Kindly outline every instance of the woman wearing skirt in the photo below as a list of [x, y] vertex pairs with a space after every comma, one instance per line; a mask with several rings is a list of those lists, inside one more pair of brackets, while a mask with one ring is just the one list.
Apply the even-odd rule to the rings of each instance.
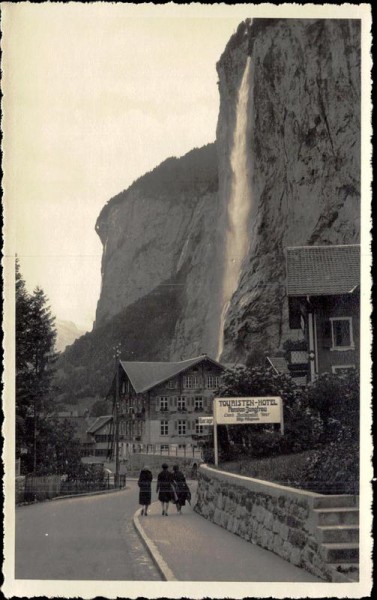
[[150, 506], [151, 502], [151, 485], [153, 477], [151, 472], [149, 466], [145, 465], [141, 471], [139, 476], [138, 485], [140, 490], [139, 493], [139, 503], [142, 507], [141, 515], [147, 516], [148, 507]]

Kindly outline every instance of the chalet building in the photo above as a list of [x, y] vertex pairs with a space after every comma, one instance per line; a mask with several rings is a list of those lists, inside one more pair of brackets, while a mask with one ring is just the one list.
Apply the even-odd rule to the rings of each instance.
[[113, 418], [111, 414], [107, 416], [102, 416], [92, 419], [90, 424], [87, 428], [84, 435], [82, 435], [80, 439], [82, 456], [93, 456], [105, 458], [108, 456], [113, 444]]
[[118, 408], [119, 420], [119, 438], [121, 446], [121, 457], [133, 452], [150, 450], [160, 451], [198, 448], [200, 444], [209, 434], [209, 428], [199, 423], [199, 416], [212, 416], [212, 403], [224, 369], [222, 365], [205, 355], [178, 362], [140, 362], [118, 361], [118, 388], [119, 404]]
[[291, 329], [301, 329], [307, 345], [307, 353], [303, 351], [296, 351], [296, 368], [303, 369], [307, 363], [307, 379], [312, 382], [316, 376], [325, 372], [336, 373], [359, 366], [360, 334], [360, 245], [335, 245], [333, 246], [317, 246], [291, 247], [286, 249], [287, 273], [287, 293], [289, 305], [289, 324]]

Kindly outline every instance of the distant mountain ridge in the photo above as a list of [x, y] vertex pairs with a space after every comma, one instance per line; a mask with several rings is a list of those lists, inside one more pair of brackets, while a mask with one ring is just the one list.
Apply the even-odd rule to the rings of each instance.
[[74, 341], [85, 333], [85, 331], [77, 327], [76, 324], [71, 321], [67, 321], [59, 319], [57, 319], [55, 323], [57, 334], [56, 350], [59, 352], [63, 352], [67, 346], [72, 344]]

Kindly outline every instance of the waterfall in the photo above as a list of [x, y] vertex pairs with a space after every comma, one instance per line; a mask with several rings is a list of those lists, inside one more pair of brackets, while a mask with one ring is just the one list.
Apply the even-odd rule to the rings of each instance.
[[250, 72], [251, 58], [248, 56], [237, 99], [236, 119], [233, 142], [230, 159], [232, 175], [230, 197], [228, 202], [224, 268], [221, 303], [222, 309], [221, 313], [217, 355], [217, 359], [220, 359], [224, 346], [224, 328], [226, 316], [232, 296], [237, 289], [240, 276], [242, 263], [248, 251], [249, 243], [249, 217], [251, 206], [250, 173], [247, 146], [248, 103], [250, 92]]

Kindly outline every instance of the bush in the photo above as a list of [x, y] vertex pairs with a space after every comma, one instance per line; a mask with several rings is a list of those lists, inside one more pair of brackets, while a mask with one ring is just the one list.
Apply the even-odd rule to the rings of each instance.
[[322, 424], [317, 412], [309, 407], [307, 398], [301, 389], [294, 382], [290, 376], [278, 374], [271, 368], [266, 366], [255, 366], [253, 367], [239, 367], [225, 372], [219, 395], [224, 397], [231, 396], [264, 396], [273, 395], [282, 397], [284, 410], [285, 435], [281, 436], [276, 427], [269, 425], [246, 425], [228, 426], [229, 438], [236, 446], [226, 447], [222, 446], [227, 460], [235, 459], [241, 455], [257, 457], [266, 457], [281, 453], [300, 452], [317, 445], [322, 432]]
[[303, 487], [319, 493], [342, 494], [359, 494], [359, 447], [358, 440], [346, 439], [334, 441], [322, 448], [315, 450], [308, 459], [302, 475]]
[[306, 391], [307, 404], [312, 410], [317, 412], [323, 423], [323, 429], [321, 440], [323, 443], [332, 442], [337, 436], [339, 440], [345, 435], [352, 434], [353, 437], [358, 436], [359, 432], [360, 395], [359, 382], [359, 374], [357, 370], [353, 370], [342, 374], [333, 374], [325, 373], [307, 386]]

